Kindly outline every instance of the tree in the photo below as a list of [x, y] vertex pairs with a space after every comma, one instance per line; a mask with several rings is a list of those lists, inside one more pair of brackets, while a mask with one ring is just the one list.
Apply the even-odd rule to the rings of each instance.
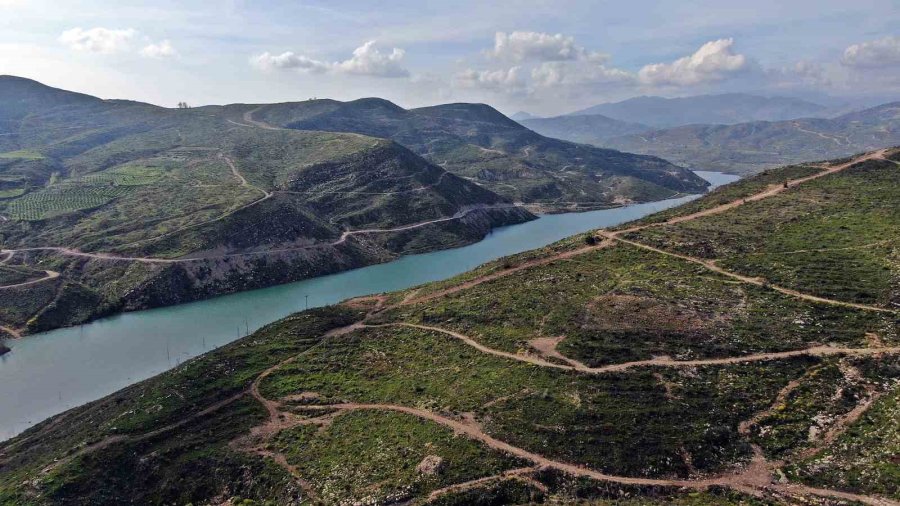
[[182, 101], [177, 103], [179, 104], [177, 105], [178, 109], [188, 109], [191, 107], [185, 102]]

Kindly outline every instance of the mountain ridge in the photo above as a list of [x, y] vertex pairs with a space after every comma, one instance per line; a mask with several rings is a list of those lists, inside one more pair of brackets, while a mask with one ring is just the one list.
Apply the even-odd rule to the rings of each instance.
[[641, 123], [656, 128], [664, 128], [692, 124], [731, 124], [759, 120], [769, 120], [773, 121], [827, 114], [827, 107], [800, 99], [789, 97], [767, 97], [743, 93], [728, 93], [671, 98], [652, 96], [635, 97], [620, 102], [601, 104], [567, 114], [573, 116], [589, 114], [602, 114], [617, 120]]
[[[406, 110], [385, 102], [374, 108], [361, 107], [358, 101], [342, 103], [308, 101], [285, 104], [261, 105], [246, 113], [275, 127], [321, 131], [350, 132], [392, 139], [453, 173], [476, 182], [514, 201], [554, 206], [560, 210], [584, 209], [609, 207], [623, 201], [646, 201], [672, 196], [680, 192], [699, 192], [707, 185], [700, 178], [659, 158], [645, 157], [545, 137], [524, 127], [486, 104], [456, 103]], [[614, 188], [624, 185], [634, 187], [635, 195], [616, 195]]]
[[892, 102], [860, 111], [851, 112], [835, 118], [817, 118], [789, 120], [774, 122], [755, 122], [732, 125], [691, 125], [651, 131], [605, 139], [604, 144], [615, 148], [662, 156], [698, 169], [743, 173], [751, 173], [785, 164], [818, 158], [824, 159], [845, 156], [900, 142], [900, 102]]

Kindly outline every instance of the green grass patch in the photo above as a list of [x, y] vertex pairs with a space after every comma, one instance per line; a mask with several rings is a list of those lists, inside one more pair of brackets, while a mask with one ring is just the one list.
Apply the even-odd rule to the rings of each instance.
[[5, 159], [39, 160], [41, 160], [46, 157], [39, 152], [32, 150], [22, 149], [24, 150], [19, 150], [0, 153], [0, 158]]
[[5, 199], [14, 198], [20, 196], [24, 194], [26, 190], [23, 188], [15, 188], [11, 189], [6, 189], [0, 190], [0, 199]]
[[[485, 476], [497, 474], [505, 470], [527, 464], [490, 449], [478, 442], [459, 435], [431, 421], [425, 421], [408, 414], [371, 411], [358, 411], [340, 415], [328, 426], [320, 428], [314, 425], [300, 426], [280, 433], [271, 446], [287, 455], [288, 462], [297, 467], [303, 477], [315, 487], [323, 501], [330, 504], [373, 501], [384, 502], [422, 496], [435, 489]], [[427, 457], [434, 462], [435, 469], [429, 473], [416, 469]]]

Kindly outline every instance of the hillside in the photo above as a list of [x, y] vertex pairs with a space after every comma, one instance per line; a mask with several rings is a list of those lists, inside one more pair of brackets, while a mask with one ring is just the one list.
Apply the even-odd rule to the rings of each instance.
[[640, 124], [617, 120], [598, 114], [590, 115], [571, 115], [548, 118], [530, 119], [518, 121], [523, 125], [532, 130], [546, 136], [581, 143], [603, 146], [609, 139], [630, 134], [638, 134], [652, 129], [648, 126]]
[[0, 78], [0, 234], [3, 250], [0, 259], [0, 326], [6, 334], [17, 335], [79, 323], [112, 312], [173, 304], [224, 293], [282, 283], [389, 260], [405, 253], [455, 246], [478, 240], [493, 227], [521, 222], [534, 217], [491, 191], [449, 173], [392, 141], [353, 134], [268, 129], [230, 120], [224, 108], [166, 109], [136, 102], [103, 100], [47, 87], [33, 81], [7, 76]]
[[386, 100], [372, 98], [346, 102], [319, 100], [258, 106], [231, 106], [227, 109], [236, 121], [301, 130], [347, 132], [392, 139], [452, 173], [472, 181], [515, 202], [522, 202], [542, 211], [567, 211], [609, 207], [623, 203], [651, 201], [669, 197], [681, 192], [700, 192], [707, 186], [706, 182], [692, 173], [658, 158], [631, 154], [558, 140], [539, 135], [484, 104], [450, 104], [406, 110]]
[[406, 503], [423, 504], [591, 504], [766, 505], [777, 504], [882, 505], [900, 502], [898, 449], [900, 445], [900, 340], [897, 311], [900, 298], [900, 154], [896, 148], [835, 162], [784, 167], [721, 188], [684, 206], [611, 230], [600, 230], [494, 262], [450, 280], [299, 313], [161, 375], [47, 421], [0, 446], [0, 502], [23, 504], [266, 504]]
[[797, 118], [820, 117], [827, 115], [828, 109], [824, 106], [798, 99], [786, 97], [765, 97], [740, 93], [707, 95], [673, 98], [647, 96], [637, 97], [619, 102], [597, 105], [569, 114], [573, 116], [598, 114], [622, 121], [635, 122], [655, 128], [664, 128], [694, 124], [732, 124], [756, 121], [777, 121]]
[[606, 140], [603, 145], [633, 152], [656, 155], [695, 169], [722, 171], [736, 173], [751, 173], [785, 164], [795, 163], [805, 160], [841, 157], [900, 142], [900, 102], [895, 102], [829, 119], [802, 119], [774, 122], [755, 122], [732, 125], [692, 125], [623, 136]]

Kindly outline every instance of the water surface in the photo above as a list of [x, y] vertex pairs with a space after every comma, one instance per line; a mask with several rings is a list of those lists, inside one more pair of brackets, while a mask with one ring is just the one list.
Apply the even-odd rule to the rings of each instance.
[[[403, 257], [394, 261], [303, 281], [240, 293], [169, 307], [120, 314], [77, 327], [54, 330], [5, 343], [13, 350], [0, 358], [0, 440], [7, 439], [48, 417], [103, 396], [174, 367], [183, 361], [230, 342], [264, 325], [305, 308], [331, 304], [356, 296], [399, 290], [424, 283], [448, 278], [500, 257], [540, 247], [572, 235], [597, 228], [615, 226], [698, 198], [694, 195], [685, 197], [601, 211], [548, 215], [527, 223], [496, 229], [482, 241], [465, 247]], [[714, 172], [696, 171], [715, 186], [738, 180], [737, 176]]]

